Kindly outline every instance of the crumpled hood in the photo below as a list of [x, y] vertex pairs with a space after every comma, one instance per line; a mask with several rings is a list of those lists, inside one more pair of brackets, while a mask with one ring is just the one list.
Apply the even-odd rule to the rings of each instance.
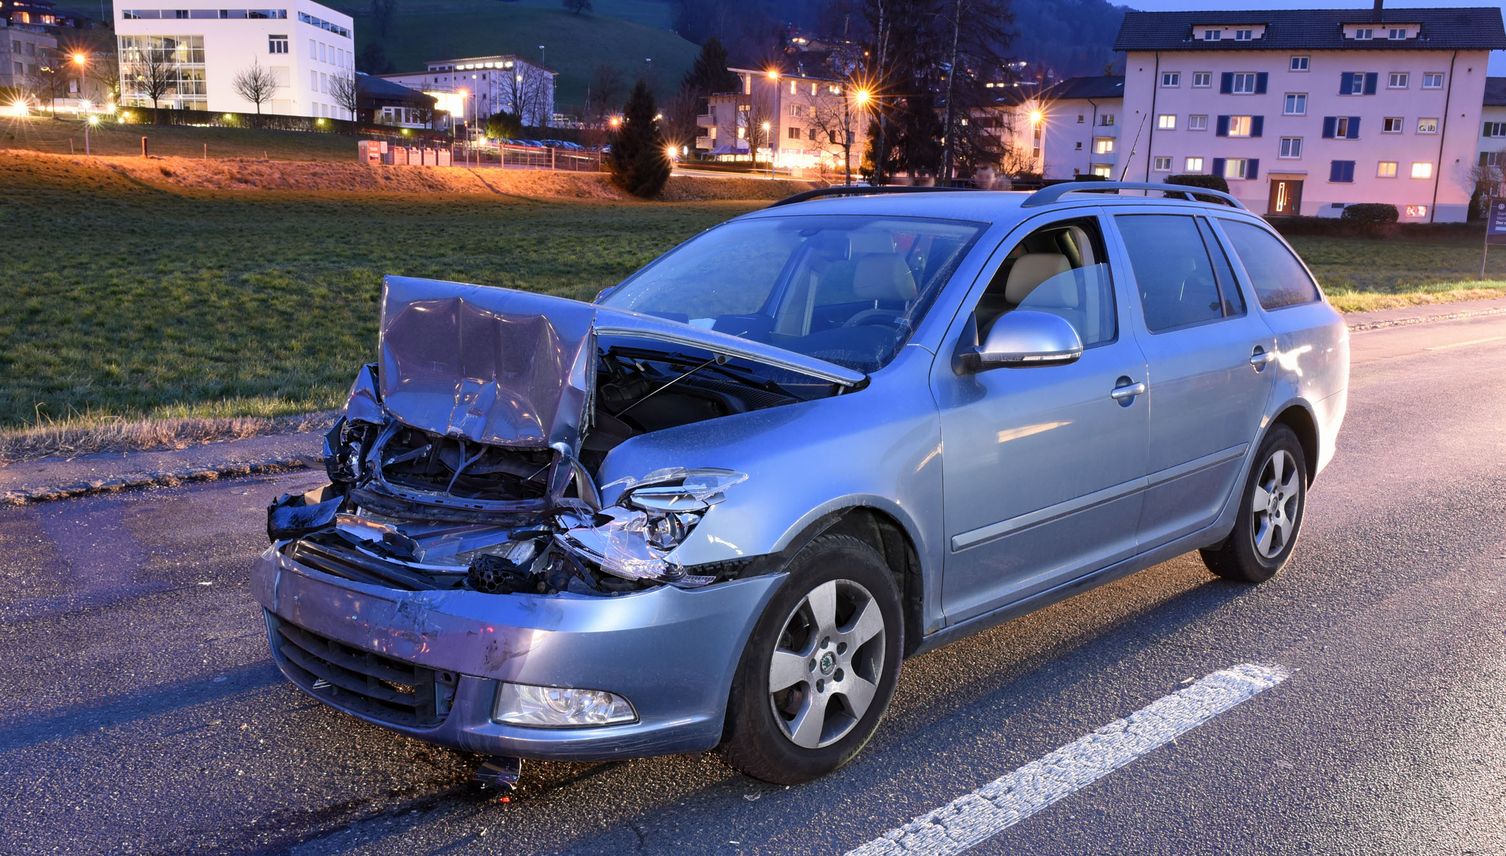
[[542, 449], [559, 442], [575, 448], [593, 387], [594, 355], [592, 329], [595, 307], [578, 301], [506, 289], [401, 277], [386, 277], [380, 331], [380, 388], [383, 405], [393, 417], [412, 427], [489, 445]]
[[380, 389], [382, 405], [395, 419], [411, 427], [489, 445], [541, 449], [562, 444], [574, 454], [588, 420], [595, 377], [595, 334], [634, 336], [748, 359], [848, 386], [859, 384], [865, 375], [827, 361], [683, 323], [554, 296], [451, 282], [390, 276], [385, 279], [380, 332]]

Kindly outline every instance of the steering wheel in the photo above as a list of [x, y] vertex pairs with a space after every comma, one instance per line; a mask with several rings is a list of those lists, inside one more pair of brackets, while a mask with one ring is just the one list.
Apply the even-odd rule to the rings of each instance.
[[885, 324], [897, 326], [904, 313], [893, 310], [877, 308], [870, 308], [860, 311], [843, 323], [843, 328], [848, 328], [868, 324]]

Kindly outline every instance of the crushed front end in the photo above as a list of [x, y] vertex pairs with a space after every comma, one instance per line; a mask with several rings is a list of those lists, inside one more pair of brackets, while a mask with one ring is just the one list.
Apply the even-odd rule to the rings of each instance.
[[476, 286], [390, 278], [384, 291], [380, 360], [360, 370], [343, 416], [325, 437], [325, 464], [330, 483], [307, 493], [281, 496], [267, 510], [268, 547], [255, 566], [252, 589], [264, 608], [273, 657], [289, 680], [319, 700], [370, 722], [460, 749], [500, 756], [603, 759], [708, 749], [720, 740], [730, 674], [778, 576], [754, 559], [685, 567], [675, 561], [675, 547], [744, 475], [721, 469], [664, 469], [610, 487], [617, 501], [604, 508], [593, 471], [603, 455], [600, 437], [623, 432], [621, 418], [607, 431], [593, 432], [599, 384], [595, 307], [573, 301]]

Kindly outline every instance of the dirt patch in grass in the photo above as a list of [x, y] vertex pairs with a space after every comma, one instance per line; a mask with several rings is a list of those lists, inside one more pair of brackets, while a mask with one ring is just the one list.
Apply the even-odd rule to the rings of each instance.
[[[29, 160], [39, 170], [68, 173], [85, 185], [91, 184], [90, 172], [111, 173], [132, 182], [166, 190], [233, 191], [264, 191], [373, 194], [452, 194], [609, 202], [642, 202], [614, 186], [605, 174], [475, 167], [375, 166], [352, 161], [291, 161], [242, 158], [204, 159], [177, 157], [98, 157], [86, 159], [6, 149], [0, 156]], [[814, 187], [810, 182], [733, 177], [697, 178], [675, 176], [666, 187], [660, 201], [683, 202], [726, 200], [776, 200]]]
[[336, 410], [282, 417], [196, 417], [152, 419], [88, 418], [51, 422], [28, 428], [0, 430], [0, 465], [47, 457], [73, 457], [94, 453], [178, 449], [210, 442], [239, 439], [271, 433], [288, 433], [324, 429], [334, 422]]

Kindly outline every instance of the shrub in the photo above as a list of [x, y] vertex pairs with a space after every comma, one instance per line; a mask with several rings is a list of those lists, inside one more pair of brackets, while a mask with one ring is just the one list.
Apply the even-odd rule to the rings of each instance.
[[1396, 223], [1399, 219], [1399, 213], [1396, 206], [1388, 203], [1354, 203], [1346, 206], [1342, 212], [1341, 219], [1351, 223], [1372, 226], [1382, 226]]
[[1177, 174], [1169, 177], [1165, 183], [1216, 190], [1226, 193], [1230, 192], [1227, 181], [1221, 176], [1205, 174]]
[[640, 79], [635, 86], [624, 108], [620, 128], [614, 136], [608, 163], [614, 183], [631, 194], [644, 198], [651, 198], [657, 195], [667, 181], [671, 170], [671, 163], [665, 152], [666, 144], [655, 118], [658, 112], [652, 95], [645, 81]]

